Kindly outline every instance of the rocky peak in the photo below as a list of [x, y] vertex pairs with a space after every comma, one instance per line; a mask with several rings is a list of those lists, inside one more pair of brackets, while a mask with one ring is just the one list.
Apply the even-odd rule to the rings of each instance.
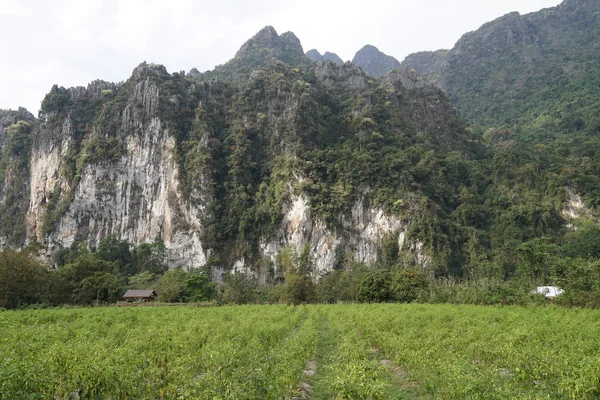
[[336, 54], [327, 51], [327, 52], [324, 53], [323, 58], [326, 61], [330, 61], [340, 65], [344, 64], [343, 60]]
[[272, 26], [267, 26], [259, 31], [256, 35], [244, 43], [238, 51], [235, 56], [235, 58], [245, 58], [249, 56], [251, 52], [257, 49], [272, 49], [277, 47], [277, 43], [279, 39], [278, 34]]
[[149, 63], [144, 61], [133, 70], [130, 80], [139, 81], [148, 78], [152, 78], [162, 80], [168, 78], [170, 75], [164, 66], [159, 64]]
[[26, 108], [20, 107], [19, 106], [18, 110], [0, 110], [0, 129], [1, 131], [3, 126], [6, 127], [14, 124], [20, 121], [24, 121], [32, 123], [36, 120], [33, 114], [29, 112]]
[[397, 59], [382, 52], [379, 49], [372, 45], [367, 45], [360, 49], [356, 54], [352, 61], [354, 63], [375, 77], [383, 76], [392, 70], [400, 67], [400, 64]]
[[192, 68], [188, 73], [188, 75], [195, 79], [200, 79], [202, 75], [198, 69], [196, 68]]
[[281, 41], [295, 51], [298, 51], [303, 52], [303, 51], [300, 40], [298, 38], [293, 32], [289, 31], [284, 33], [280, 36]]
[[315, 49], [312, 49], [305, 53], [306, 57], [307, 57], [313, 61], [322, 61], [323, 59], [323, 55], [321, 55], [319, 51]]
[[67, 93], [71, 100], [72, 101], [82, 100], [89, 99], [94, 100], [103, 98], [103, 94], [107, 91], [113, 91], [118, 86], [114, 83], [101, 80], [96, 80], [88, 84], [86, 88], [82, 86], [74, 87], [67, 89]]
[[272, 26], [267, 26], [261, 30], [252, 38], [245, 43], [239, 50], [232, 61], [246, 64], [250, 66], [263, 66], [275, 60], [279, 60], [293, 65], [297, 60], [304, 58], [304, 53], [299, 39], [291, 32], [285, 32], [280, 37]]
[[400, 64], [402, 69], [414, 70], [418, 74], [433, 82], [437, 82], [442, 74], [448, 61], [447, 55], [450, 50], [438, 50], [436, 51], [425, 51], [411, 54], [405, 58], [405, 60]]
[[335, 65], [331, 63], [322, 61], [318, 61], [315, 68], [315, 73], [318, 79], [330, 88], [338, 85], [347, 89], [356, 90], [361, 90], [366, 88], [368, 75], [357, 66], [351, 63], [347, 63], [340, 65]]
[[330, 61], [338, 65], [341, 65], [345, 63], [343, 61], [337, 54], [329, 52], [325, 52], [322, 56], [316, 49], [311, 49], [313, 50], [309, 50], [306, 54], [306, 58], [307, 57], [313, 61]]

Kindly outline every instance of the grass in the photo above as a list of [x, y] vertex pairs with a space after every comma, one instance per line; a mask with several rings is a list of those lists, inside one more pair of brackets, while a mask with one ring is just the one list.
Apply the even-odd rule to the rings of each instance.
[[171, 399], [280, 399], [284, 398], [341, 399], [592, 399], [600, 397], [600, 311], [550, 307], [489, 307], [475, 306], [375, 304], [366, 305], [195, 307], [106, 308], [0, 311], [0, 399], [38, 398]]

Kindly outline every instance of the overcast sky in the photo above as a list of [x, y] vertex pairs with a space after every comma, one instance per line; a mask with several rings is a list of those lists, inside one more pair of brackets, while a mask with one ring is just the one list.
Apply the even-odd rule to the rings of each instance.
[[0, 109], [26, 107], [36, 115], [43, 97], [55, 83], [66, 87], [84, 85], [97, 78], [115, 82], [127, 79], [134, 67], [143, 61], [164, 64], [170, 72], [197, 68], [202, 72], [229, 60], [243, 43], [266, 25], [273, 25], [278, 32], [293, 31], [300, 39], [305, 51], [316, 47], [320, 52], [331, 51], [348, 61], [364, 44], [371, 44], [402, 61], [406, 55], [418, 51], [452, 47], [462, 34], [476, 29], [484, 23], [512, 11], [525, 13], [560, 4], [560, 0], [360, 0], [251, 0], [0, 0]]

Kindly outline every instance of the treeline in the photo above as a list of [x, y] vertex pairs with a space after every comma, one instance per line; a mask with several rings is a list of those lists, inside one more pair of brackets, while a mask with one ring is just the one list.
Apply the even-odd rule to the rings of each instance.
[[406, 262], [402, 253], [387, 249], [387, 254], [381, 252], [378, 262], [372, 265], [356, 263], [349, 254], [337, 269], [315, 279], [309, 243], [300, 252], [284, 249], [272, 263], [264, 259], [256, 274], [226, 273], [221, 284], [213, 282], [210, 268], [193, 268], [188, 272], [179, 268], [167, 269], [164, 244], [159, 241], [143, 244], [131, 249], [128, 243], [109, 236], [91, 251], [85, 244], [76, 244], [55, 254], [53, 269], [39, 262], [33, 246], [22, 251], [6, 250], [0, 252], [0, 307], [12, 309], [35, 305], [43, 306], [112, 304], [120, 300], [127, 289], [156, 289], [161, 302], [212, 302], [216, 304], [281, 303], [292, 304], [354, 302], [408, 302], [501, 305], [522, 305], [547, 302], [543, 296], [531, 293], [537, 285], [557, 285], [566, 291], [554, 302], [558, 305], [600, 308], [600, 227], [592, 224], [567, 234], [561, 246], [546, 238], [535, 239], [518, 246], [514, 273], [509, 277], [504, 277], [502, 268], [483, 260], [470, 278], [436, 277], [434, 273]]
[[180, 269], [169, 270], [166, 263], [165, 246], [161, 241], [141, 244], [132, 250], [127, 242], [117, 240], [114, 236], [109, 236], [100, 243], [97, 249], [90, 250], [86, 244], [78, 243], [68, 248], [56, 252], [54, 256], [54, 269], [41, 263], [36, 254], [36, 246], [31, 246], [20, 252], [8, 249], [0, 252], [0, 307], [12, 309], [34, 304], [52, 306], [67, 304], [79, 305], [110, 304], [120, 300], [127, 289], [156, 289], [161, 295], [161, 300], [166, 302], [181, 301], [203, 301], [214, 297], [214, 286], [209, 275], [200, 269], [187, 273]]

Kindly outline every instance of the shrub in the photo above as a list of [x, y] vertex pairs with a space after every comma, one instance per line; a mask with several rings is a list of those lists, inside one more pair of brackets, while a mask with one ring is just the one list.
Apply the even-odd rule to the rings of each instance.
[[392, 280], [390, 272], [386, 270], [375, 270], [364, 275], [359, 284], [357, 296], [358, 300], [362, 302], [387, 302], [392, 300], [392, 293], [391, 288]]
[[397, 271], [393, 277], [391, 289], [393, 299], [400, 302], [411, 302], [417, 299], [427, 287], [427, 283], [425, 275], [421, 270], [414, 268], [402, 269]]
[[227, 276], [223, 293], [223, 300], [225, 303], [242, 304], [247, 304], [255, 301], [255, 296], [256, 280], [250, 276], [242, 273], [235, 273]]

